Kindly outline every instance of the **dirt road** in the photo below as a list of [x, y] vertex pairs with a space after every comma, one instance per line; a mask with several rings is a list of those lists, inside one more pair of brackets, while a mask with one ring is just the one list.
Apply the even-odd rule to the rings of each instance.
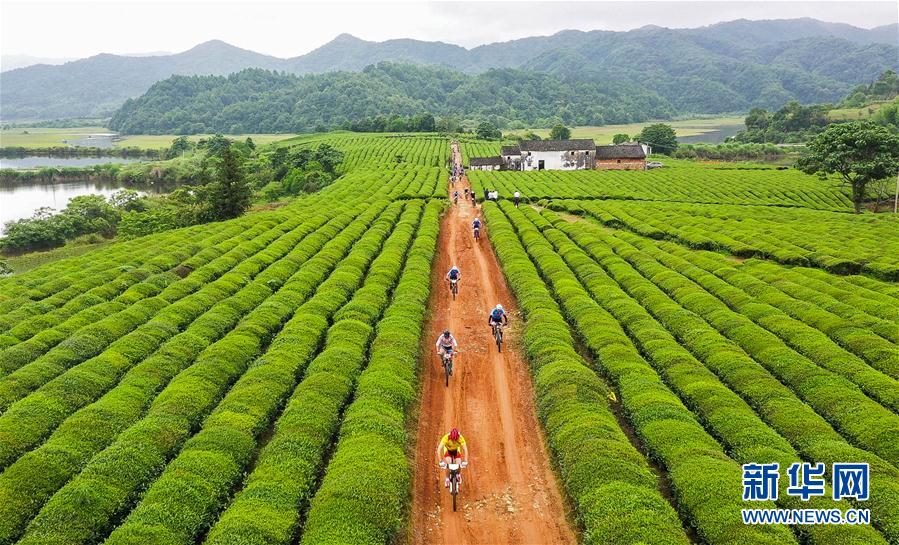
[[[520, 317], [489, 242], [489, 225], [478, 244], [474, 242], [470, 225], [477, 212], [469, 202], [460, 202], [442, 220], [436, 267], [432, 274], [431, 320], [423, 344], [422, 379], [423, 383], [416, 450], [411, 541], [416, 544], [539, 544], [576, 543], [550, 464], [533, 407], [533, 394], [528, 370], [514, 343], [520, 329]], [[458, 511], [453, 513], [450, 497], [443, 484], [443, 474], [435, 464], [435, 448], [440, 438], [454, 426], [459, 427], [469, 444], [470, 466], [464, 471]], [[447, 389], [434, 347], [438, 334], [448, 327], [460, 343], [454, 374]], [[486, 322], [488, 311], [499, 302], [508, 310], [512, 322], [502, 354], [498, 353]], [[444, 276], [454, 263], [462, 270], [458, 298], [453, 301]], [[469, 186], [467, 178], [456, 184], [460, 194]], [[454, 144], [455, 161], [462, 161]]]

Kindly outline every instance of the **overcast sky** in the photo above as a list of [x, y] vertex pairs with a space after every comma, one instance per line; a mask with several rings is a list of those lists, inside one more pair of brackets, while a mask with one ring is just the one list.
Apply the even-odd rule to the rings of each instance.
[[595, 30], [626, 30], [652, 24], [674, 28], [695, 27], [738, 18], [759, 19], [810, 17], [868, 28], [898, 21], [897, 1], [875, 2], [829, 1], [819, 2], [753, 2], [731, 1], [705, 2], [458, 2], [292, 2], [133, 0], [106, 2], [24, 0], [18, 1], [0, 0], [0, 53], [55, 57], [84, 57], [103, 52], [126, 54], [166, 51], [180, 52], [209, 39], [220, 39], [237, 46], [280, 57], [289, 57], [306, 53], [345, 32], [364, 39], [379, 41], [394, 38], [438, 40], [467, 47], [535, 35], [548, 35], [563, 29]]

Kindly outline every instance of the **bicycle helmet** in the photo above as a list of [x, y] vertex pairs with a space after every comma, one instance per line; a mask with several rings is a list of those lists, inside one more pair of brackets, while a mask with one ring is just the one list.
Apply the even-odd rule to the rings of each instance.
[[448, 338], [449, 336], [450, 338], [450, 332], [448, 329], [443, 331], [443, 336]]
[[456, 428], [452, 428], [452, 429], [449, 433], [449, 439], [453, 441], [457, 441], [458, 440], [460, 436], [460, 431]]
[[497, 304], [495, 308], [498, 310], [502, 311], [504, 310], [501, 304]]

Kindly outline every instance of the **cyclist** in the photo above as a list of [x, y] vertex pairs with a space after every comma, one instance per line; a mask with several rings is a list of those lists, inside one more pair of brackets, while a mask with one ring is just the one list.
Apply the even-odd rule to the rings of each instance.
[[457, 190], [453, 192], [454, 205], [458, 203], [459, 194], [458, 190]]
[[[466, 441], [457, 428], [452, 428], [449, 433], [443, 436], [437, 445], [436, 456], [439, 466], [447, 468], [447, 474], [445, 480], [445, 487], [449, 488], [449, 475], [448, 464], [454, 463], [460, 459], [460, 451], [463, 464], [467, 465], [468, 457], [468, 451]], [[461, 486], [461, 473], [458, 482]]]
[[475, 238], [479, 238], [479, 234], [481, 227], [481, 221], [479, 217], [477, 217], [473, 220], [472, 225], [473, 231], [475, 234]]
[[497, 304], [495, 308], [492, 310], [488, 316], [488, 325], [492, 328], [498, 325], [508, 325], [508, 318], [501, 304]]
[[436, 342], [437, 354], [441, 361], [444, 354], [448, 354], [451, 360], [452, 359], [454, 350], [459, 346], [455, 338], [451, 334], [449, 330], [444, 330], [442, 334], [438, 338]]
[[458, 282], [461, 278], [461, 272], [459, 268], [454, 264], [448, 272], [447, 271], [446, 278], [449, 283], [450, 281], [450, 287], [452, 287], [452, 281], [454, 280]]

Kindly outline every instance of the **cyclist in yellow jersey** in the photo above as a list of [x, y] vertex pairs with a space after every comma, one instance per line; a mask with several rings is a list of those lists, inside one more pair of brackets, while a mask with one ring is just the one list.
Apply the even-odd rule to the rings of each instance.
[[[453, 428], [450, 432], [442, 437], [436, 449], [436, 456], [439, 465], [441, 460], [446, 464], [454, 463], [461, 459], [466, 465], [468, 461], [468, 451], [466, 441], [457, 428]], [[447, 469], [447, 475], [445, 481], [445, 487], [449, 487], [449, 469]], [[461, 474], [458, 481], [461, 485]]]

